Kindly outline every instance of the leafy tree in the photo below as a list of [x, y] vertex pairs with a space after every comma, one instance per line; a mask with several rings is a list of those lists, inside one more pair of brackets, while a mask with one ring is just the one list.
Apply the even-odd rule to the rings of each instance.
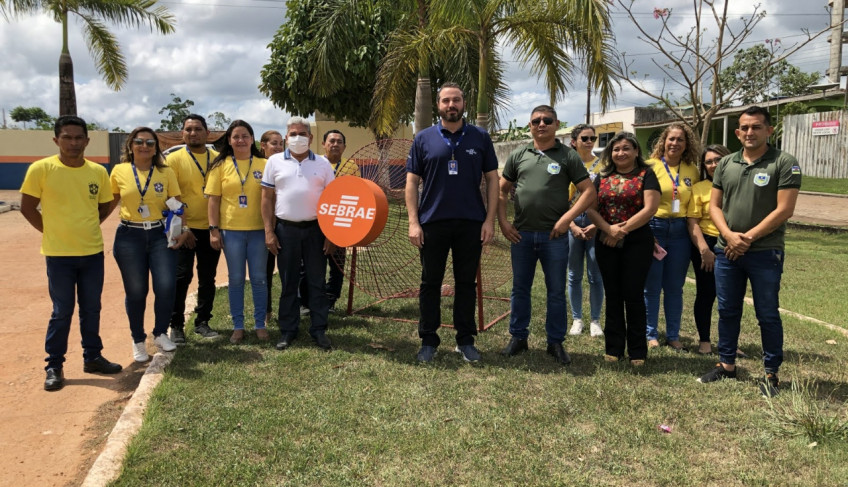
[[[209, 130], [226, 130], [229, 126], [231, 122], [230, 118], [226, 117], [226, 115], [219, 111], [217, 111], [206, 116], [207, 124]], [[180, 123], [180, 130], [182, 130], [182, 120]]]
[[765, 44], [759, 44], [747, 49], [742, 49], [735, 54], [733, 64], [721, 71], [719, 81], [721, 85], [720, 92], [726, 91], [724, 87], [740, 86], [739, 101], [743, 104], [751, 104], [766, 101], [775, 96], [794, 96], [809, 93], [809, 85], [813, 84], [818, 81], [820, 75], [816, 72], [807, 74], [789, 63], [784, 59], [772, 64], [771, 62], [775, 55], [775, 47], [780, 45], [780, 39], [767, 39]]
[[[639, 34], [639, 39], [658, 53], [652, 59], [654, 66], [662, 75], [662, 82], [656, 83], [657, 76], [651, 77], [634, 69], [634, 59], [625, 52], [620, 53], [618, 70], [622, 78], [636, 90], [658, 101], [673, 114], [676, 119], [691, 126], [696, 133], [700, 133], [701, 142], [706, 142], [711, 121], [717, 111], [740, 101], [745, 89], [743, 80], [728, 84], [712, 80], [720, 79], [721, 69], [752, 33], [755, 27], [767, 14], [756, 4], [750, 13], [737, 19], [728, 13], [731, 1], [693, 0], [693, 10], [681, 21], [693, 26], [683, 35], [676, 33], [679, 22], [675, 17], [673, 9], [654, 7], [654, 22], [638, 18], [638, 8], [643, 8], [644, 2], [636, 6], [635, 0], [615, 0], [615, 4], [631, 19]], [[762, 79], [767, 71], [830, 29], [829, 27], [813, 33], [803, 29], [805, 39], [790, 45], [773, 45], [772, 56], [748, 75], [753, 79]], [[683, 107], [673, 104], [669, 93], [679, 88], [691, 102], [691, 113], [685, 113]]]
[[370, 103], [377, 67], [385, 51], [384, 41], [403, 14], [395, 2], [384, 0], [287, 0], [287, 22], [280, 27], [269, 46], [271, 53], [269, 61], [262, 69], [259, 89], [277, 106], [295, 115], [308, 116], [317, 110], [336, 119], [344, 119], [356, 126], [367, 126], [371, 111]]
[[175, 19], [164, 6], [157, 6], [157, 0], [0, 0], [0, 13], [7, 19], [19, 16], [45, 12], [62, 25], [62, 50], [59, 61], [59, 115], [77, 115], [74, 80], [73, 82], [73, 65], [68, 46], [68, 15], [75, 14], [82, 22], [85, 41], [99, 73], [110, 88], [117, 91], [122, 88], [128, 76], [126, 62], [116, 38], [107, 28], [106, 23], [112, 23], [122, 27], [138, 27], [149, 25], [151, 31], [168, 34], [174, 31]]
[[33, 122], [37, 127], [40, 124], [45, 122], [52, 123], [53, 118], [40, 107], [29, 107], [17, 106], [10, 111], [10, 117], [17, 122], [23, 123], [25, 130], [27, 127], [27, 122]]
[[184, 119], [191, 113], [190, 107], [194, 105], [194, 101], [187, 99], [184, 101], [173, 93], [171, 93], [172, 101], [161, 109], [158, 114], [166, 114], [167, 118], [160, 120], [160, 131], [181, 131]]

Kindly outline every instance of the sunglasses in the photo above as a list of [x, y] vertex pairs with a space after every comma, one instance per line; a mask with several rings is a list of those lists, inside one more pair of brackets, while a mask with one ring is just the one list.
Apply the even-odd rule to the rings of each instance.
[[554, 121], [555, 120], [551, 117], [538, 117], [536, 118], [531, 120], [531, 125], [536, 126], [541, 125], [539, 124], [544, 121], [545, 125], [552, 125]]
[[134, 138], [136, 139], [133, 139], [133, 144], [137, 146], [139, 146], [146, 145], [146, 146], [151, 148], [155, 146], [157, 142], [153, 139]]
[[580, 136], [581, 141], [585, 143], [585, 142], [592, 141], [590, 142], [595, 142], [598, 138], [597, 136]]

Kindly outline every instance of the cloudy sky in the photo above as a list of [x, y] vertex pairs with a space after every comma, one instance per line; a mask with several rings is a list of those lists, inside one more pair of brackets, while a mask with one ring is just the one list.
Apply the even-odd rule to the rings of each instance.
[[[260, 70], [269, 58], [268, 44], [285, 18], [285, 0], [159, 0], [177, 19], [176, 33], [166, 36], [153, 35], [147, 29], [131, 30], [112, 28], [120, 43], [128, 63], [129, 81], [121, 92], [110, 91], [97, 74], [75, 21], [70, 24], [70, 48], [74, 63], [78, 113], [84, 118], [110, 128], [119, 127], [127, 131], [140, 124], [158, 128], [162, 117], [158, 111], [171, 100], [171, 94], [195, 101], [194, 111], [205, 116], [219, 110], [231, 118], [242, 118], [252, 123], [256, 131], [281, 127], [289, 115], [271, 104], [258, 90]], [[6, 21], [0, 18], [0, 109], [5, 110], [7, 124], [12, 124], [8, 111], [17, 106], [39, 106], [52, 115], [58, 114], [58, 60], [61, 48], [61, 26], [44, 15]], [[827, 26], [829, 19], [825, 0], [790, 2], [783, 0], [761, 0], [757, 2], [734, 0], [730, 8], [734, 18], [749, 14], [758, 2], [767, 15], [743, 47], [750, 47], [767, 39], [780, 38], [784, 47], [803, 40], [802, 28], [815, 32]], [[537, 81], [530, 78], [506, 45], [504, 55], [510, 66], [507, 82], [512, 91], [504, 123], [514, 118], [525, 124], [531, 107], [548, 101], [548, 96]], [[650, 82], [659, 86], [663, 76], [651, 63], [657, 52], [637, 39], [633, 23], [621, 12], [612, 14], [617, 48], [633, 56], [637, 70], [650, 76]], [[689, 29], [694, 20], [691, 0], [636, 0], [634, 11], [642, 25], [658, 28], [661, 23], [651, 15], [655, 7], [672, 8], [674, 24], [681, 34]], [[578, 74], [570, 96], [556, 105], [560, 119], [574, 125], [584, 119], [586, 108], [586, 83]], [[823, 35], [790, 60], [803, 70], [824, 73], [829, 59], [829, 45]], [[616, 103], [620, 107], [648, 104], [653, 100], [623, 84]], [[599, 111], [598, 103], [592, 100], [592, 111]]]

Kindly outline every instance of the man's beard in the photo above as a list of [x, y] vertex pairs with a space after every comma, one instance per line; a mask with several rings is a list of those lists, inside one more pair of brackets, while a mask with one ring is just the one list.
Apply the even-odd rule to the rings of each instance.
[[459, 122], [462, 118], [462, 112], [458, 110], [451, 112], [444, 110], [445, 111], [439, 110], [439, 114], [442, 119], [447, 122]]

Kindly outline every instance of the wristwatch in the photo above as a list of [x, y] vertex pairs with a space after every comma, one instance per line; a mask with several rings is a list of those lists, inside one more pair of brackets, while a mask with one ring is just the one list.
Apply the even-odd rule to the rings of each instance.
[[219, 227], [215, 225], [210, 225], [208, 228], [209, 231], [215, 230], [219, 230]]

